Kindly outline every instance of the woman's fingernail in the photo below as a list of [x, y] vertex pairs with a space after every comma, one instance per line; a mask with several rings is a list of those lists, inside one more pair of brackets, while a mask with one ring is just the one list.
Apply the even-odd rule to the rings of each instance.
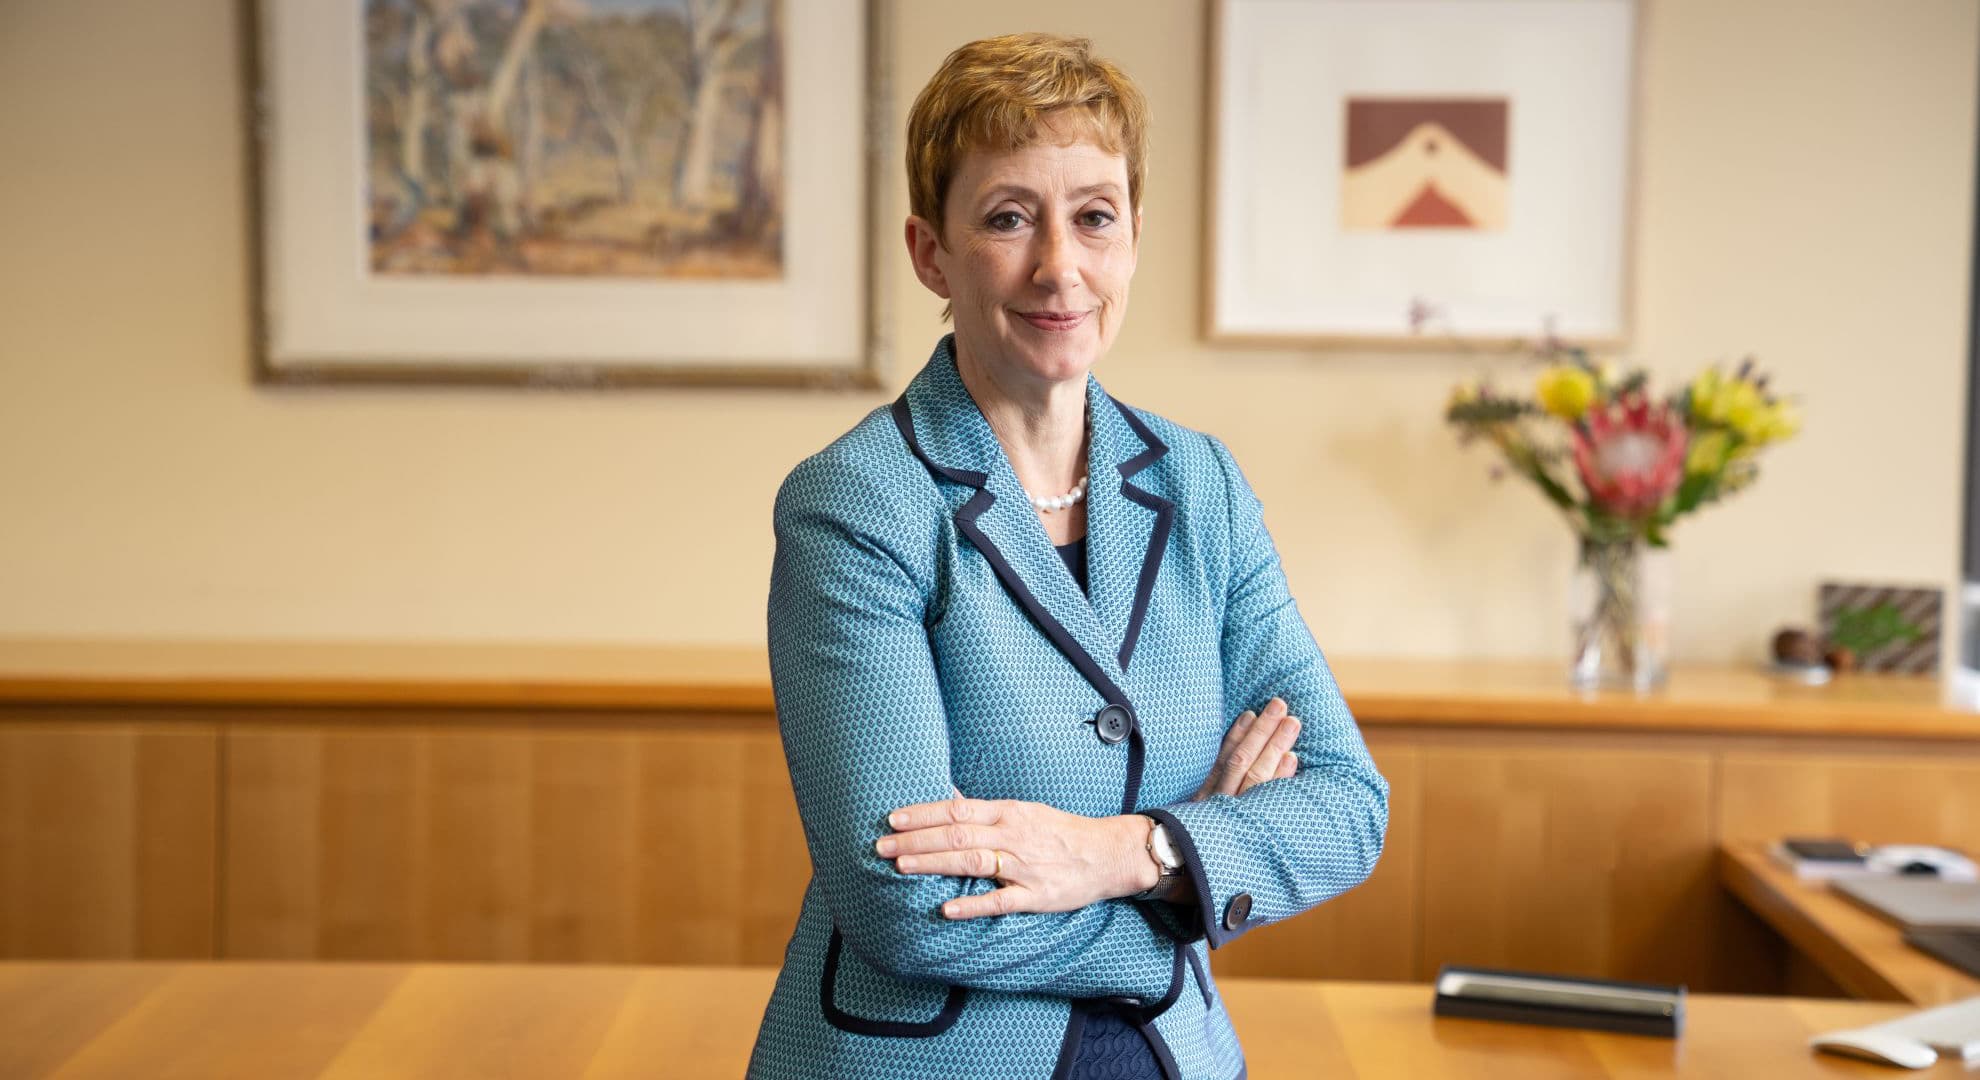
[[891, 814], [888, 819], [889, 823], [892, 827], [899, 828], [905, 826], [907, 822], [907, 816], [904, 812], [898, 811]]
[[877, 852], [883, 856], [892, 856], [896, 849], [896, 843], [894, 839], [890, 837], [882, 837], [876, 841], [875, 847]]
[[912, 872], [916, 867], [916, 861], [914, 857], [910, 856], [902, 856], [896, 860], [896, 868], [902, 872]]
[[954, 918], [959, 914], [960, 908], [958, 904], [950, 903], [943, 906], [942, 910], [945, 917]]

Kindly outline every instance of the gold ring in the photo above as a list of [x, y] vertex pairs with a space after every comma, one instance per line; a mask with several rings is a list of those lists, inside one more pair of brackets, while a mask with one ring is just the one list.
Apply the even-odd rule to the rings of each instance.
[[993, 880], [1001, 880], [1001, 851], [993, 849], [993, 857], [995, 861], [995, 869], [992, 876]]

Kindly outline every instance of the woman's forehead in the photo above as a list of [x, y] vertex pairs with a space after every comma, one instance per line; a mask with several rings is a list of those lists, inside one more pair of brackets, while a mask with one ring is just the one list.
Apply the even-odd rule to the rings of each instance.
[[1128, 189], [1126, 157], [1085, 138], [1064, 142], [1047, 139], [1016, 149], [976, 149], [967, 153], [956, 176], [957, 193], [969, 198], [986, 197], [1002, 189], [1015, 189], [1023, 193], [1069, 197], [1098, 195], [1126, 196]]

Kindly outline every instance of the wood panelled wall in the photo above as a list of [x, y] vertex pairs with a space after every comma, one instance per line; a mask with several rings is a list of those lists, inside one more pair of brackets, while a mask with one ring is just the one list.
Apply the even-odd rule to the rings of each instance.
[[[809, 870], [773, 720], [765, 715], [433, 709], [26, 706], [0, 706], [0, 954], [9, 957], [167, 957], [778, 964]], [[1215, 954], [1219, 973], [1423, 981], [1447, 962], [1688, 983], [1696, 990], [1780, 990], [1784, 957], [1777, 940], [1716, 884], [1713, 858], [1720, 838], [1836, 832], [1871, 840], [1930, 840], [1980, 850], [1980, 742], [1537, 730], [1371, 723], [1368, 741], [1394, 792], [1385, 858], [1366, 885], [1297, 919], [1257, 931]]]
[[215, 956], [219, 734], [213, 726], [93, 721], [7, 724], [8, 713], [0, 709], [0, 955], [12, 957], [175, 958]]
[[777, 963], [808, 877], [808, 861], [776, 733], [767, 725], [723, 722], [716, 729], [551, 731], [527, 727], [373, 725], [250, 726], [227, 734], [220, 947], [223, 956], [257, 957], [676, 963]]

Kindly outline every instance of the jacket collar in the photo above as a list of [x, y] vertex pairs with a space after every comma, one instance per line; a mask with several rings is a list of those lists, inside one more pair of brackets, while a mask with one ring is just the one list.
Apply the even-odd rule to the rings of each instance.
[[1120, 688], [1147, 610], [1175, 511], [1174, 502], [1131, 482], [1134, 476], [1162, 457], [1167, 448], [1137, 415], [1106, 394], [1094, 377], [1087, 378], [1087, 419], [1089, 436], [1087, 516], [1088, 594], [1080, 591], [1033, 511], [1000, 444], [959, 376], [952, 335], [945, 337], [894, 407], [895, 420], [917, 455], [936, 474], [975, 491], [955, 511], [958, 528], [989, 560], [1007, 589], [1107, 701], [1128, 704]]

